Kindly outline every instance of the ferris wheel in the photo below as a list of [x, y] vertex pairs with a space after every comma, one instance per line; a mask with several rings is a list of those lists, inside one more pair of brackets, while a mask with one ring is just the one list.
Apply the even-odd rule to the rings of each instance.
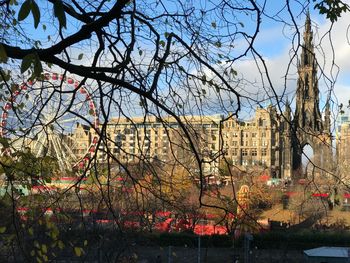
[[2, 150], [5, 154], [9, 154], [11, 149], [30, 150], [33, 155], [37, 157], [41, 157], [50, 156], [56, 160], [61, 171], [71, 170], [73, 168], [84, 169], [95, 153], [98, 140], [98, 117], [95, 103], [87, 87], [83, 85], [78, 81], [71, 77], [56, 73], [45, 73], [41, 78], [14, 86], [9, 97], [2, 108], [0, 127], [0, 136], [9, 140], [10, 147]]

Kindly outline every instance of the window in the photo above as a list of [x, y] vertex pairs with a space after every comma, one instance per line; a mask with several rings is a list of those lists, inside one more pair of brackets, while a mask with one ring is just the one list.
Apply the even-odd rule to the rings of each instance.
[[242, 149], [242, 156], [248, 156], [248, 150], [246, 149]]
[[252, 149], [251, 154], [253, 156], [257, 156], [257, 149]]
[[266, 140], [262, 140], [261, 144], [262, 142], [262, 146], [267, 146], [268, 144]]
[[261, 137], [266, 137], [266, 132], [262, 132], [261, 135]]
[[254, 132], [252, 134], [252, 138], [256, 138], [257, 134], [258, 133]]
[[238, 154], [238, 149], [233, 149], [232, 151], [232, 155], [235, 156], [239, 155]]
[[231, 145], [234, 146], [238, 146], [238, 141], [232, 141]]
[[265, 149], [262, 149], [261, 154], [263, 156], [267, 156], [267, 149], [263, 148]]
[[237, 132], [233, 132], [232, 135], [232, 137], [238, 137], [238, 133]]
[[257, 141], [255, 140], [252, 141], [252, 146], [257, 146]]

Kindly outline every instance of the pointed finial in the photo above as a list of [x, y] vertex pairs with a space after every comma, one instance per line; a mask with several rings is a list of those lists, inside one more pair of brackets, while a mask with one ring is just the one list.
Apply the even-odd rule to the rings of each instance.
[[305, 31], [308, 32], [312, 31], [311, 30], [311, 21], [309, 9], [308, 9], [306, 13], [305, 27]]

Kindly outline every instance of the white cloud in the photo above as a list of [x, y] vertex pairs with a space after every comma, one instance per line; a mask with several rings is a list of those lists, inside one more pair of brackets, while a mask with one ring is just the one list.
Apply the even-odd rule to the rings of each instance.
[[[350, 14], [345, 14], [331, 27], [331, 23], [327, 20], [322, 21], [318, 16], [318, 21], [313, 22], [314, 40], [316, 48], [316, 54], [318, 61], [322, 68], [318, 70], [319, 75], [322, 71], [324, 75], [319, 81], [321, 102], [322, 105], [327, 97], [329, 89], [333, 87], [333, 101], [347, 105], [350, 98], [350, 49], [349, 38], [347, 35], [349, 28]], [[275, 28], [260, 32], [263, 43], [256, 43], [261, 46], [260, 51], [266, 63], [268, 71], [272, 84], [278, 95], [283, 94], [285, 88], [290, 100], [295, 93], [297, 76], [296, 71], [296, 58], [293, 62], [287, 76], [288, 81], [285, 84], [285, 75], [287, 71], [287, 66], [291, 59], [290, 55], [291, 51], [292, 43], [284, 41], [285, 36], [282, 36], [282, 29], [278, 24]], [[258, 63], [263, 74], [263, 78], [264, 82], [261, 82], [260, 72], [256, 66], [256, 62], [251, 58], [240, 62], [236, 65], [237, 71], [249, 81], [255, 83], [255, 87], [250, 87], [251, 90], [257, 92], [262, 96], [267, 96], [272, 95], [272, 91], [267, 80], [265, 71], [262, 67], [262, 63]], [[279, 54], [274, 53], [273, 49], [279, 50]], [[300, 29], [302, 39], [303, 28]], [[260, 90], [256, 90], [256, 86], [260, 86]], [[280, 37], [280, 41], [278, 41], [276, 35]], [[303, 20], [298, 24], [304, 24]], [[270, 45], [272, 44], [275, 40], [275, 45]], [[298, 55], [300, 57], [300, 48]], [[263, 92], [264, 87], [266, 92]], [[334, 109], [338, 108], [335, 105]]]

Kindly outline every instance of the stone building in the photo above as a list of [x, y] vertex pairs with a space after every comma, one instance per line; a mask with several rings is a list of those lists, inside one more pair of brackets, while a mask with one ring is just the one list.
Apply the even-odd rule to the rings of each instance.
[[[108, 122], [98, 154], [98, 158], [102, 162], [106, 160], [107, 156], [114, 156], [116, 161], [123, 163], [136, 162], [142, 160], [159, 160], [165, 162], [176, 161], [194, 169], [200, 167], [206, 174], [217, 174], [220, 162], [224, 157], [234, 165], [243, 168], [259, 166], [269, 170], [270, 174], [276, 178], [288, 179], [306, 176], [301, 171], [303, 150], [306, 145], [310, 145], [315, 153], [311, 161], [315, 166], [316, 174], [324, 175], [324, 171], [332, 169], [333, 162], [330, 111], [328, 102], [323, 118], [319, 106], [319, 94], [316, 57], [314, 52], [313, 35], [309, 13], [306, 19], [300, 58], [298, 65], [298, 76], [294, 115], [288, 100], [283, 113], [278, 113], [275, 107], [257, 108], [252, 119], [243, 121], [236, 118], [224, 118], [224, 116], [179, 116], [181, 123], [172, 117], [165, 117], [158, 119], [153, 116], [126, 118], [115, 118]], [[187, 134], [184, 134], [182, 127], [186, 127]], [[195, 147], [197, 155], [193, 155]], [[82, 129], [78, 130], [82, 134]], [[87, 135], [82, 135], [86, 139]]]
[[278, 115], [275, 107], [269, 106], [267, 109], [257, 108], [253, 119], [244, 121], [236, 119], [230, 119], [224, 122], [223, 127], [224, 152], [227, 159], [231, 160], [234, 165], [246, 167], [259, 166], [269, 168], [273, 176], [279, 177], [280, 175], [279, 167], [280, 163], [280, 128], [279, 130], [280, 125]]
[[339, 117], [339, 124], [337, 127], [336, 146], [337, 168], [337, 174], [340, 179], [345, 183], [349, 183], [350, 181], [350, 153], [349, 149], [350, 141], [350, 120], [349, 116], [345, 115]]

